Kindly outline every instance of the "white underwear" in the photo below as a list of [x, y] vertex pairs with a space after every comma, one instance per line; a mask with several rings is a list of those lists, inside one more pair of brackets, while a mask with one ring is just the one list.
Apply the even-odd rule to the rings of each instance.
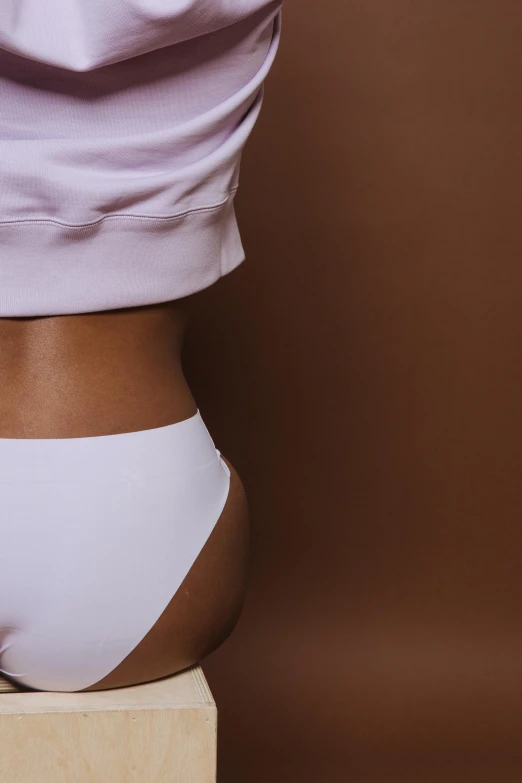
[[110, 435], [61, 439], [22, 439], [0, 438], [0, 671], [16, 682], [37, 690], [76, 691], [94, 684], [112, 671], [142, 640], [171, 601], [218, 521], [229, 493], [230, 473], [198, 411], [193, 417], [175, 424], [142, 431]]

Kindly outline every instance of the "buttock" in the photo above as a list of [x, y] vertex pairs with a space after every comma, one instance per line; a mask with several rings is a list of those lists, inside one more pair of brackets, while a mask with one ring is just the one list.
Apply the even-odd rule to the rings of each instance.
[[90, 437], [57, 439], [0, 439], [0, 671], [21, 685], [41, 690], [78, 691], [103, 679], [139, 644], [169, 604], [211, 534], [226, 503], [230, 485], [230, 470], [218, 452], [198, 409], [195, 415], [179, 423], [142, 431]]

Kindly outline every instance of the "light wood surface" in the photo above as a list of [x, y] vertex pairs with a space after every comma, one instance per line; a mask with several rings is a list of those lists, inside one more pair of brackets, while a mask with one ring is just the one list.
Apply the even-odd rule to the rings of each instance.
[[18, 783], [216, 783], [216, 751], [217, 709], [201, 668], [196, 666], [172, 677], [133, 687], [84, 693], [68, 693], [20, 691], [6, 680], [0, 679], [0, 783], [11, 781]]

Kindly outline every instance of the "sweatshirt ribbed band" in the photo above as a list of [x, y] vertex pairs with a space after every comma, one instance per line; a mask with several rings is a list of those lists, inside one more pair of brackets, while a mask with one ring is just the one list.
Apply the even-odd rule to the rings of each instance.
[[224, 202], [170, 217], [108, 215], [95, 222], [79, 226], [69, 226], [46, 220], [40, 220], [0, 223], [0, 317], [66, 314], [97, 311], [155, 303], [183, 297], [207, 287], [239, 265], [245, 257], [235, 216], [233, 190]]

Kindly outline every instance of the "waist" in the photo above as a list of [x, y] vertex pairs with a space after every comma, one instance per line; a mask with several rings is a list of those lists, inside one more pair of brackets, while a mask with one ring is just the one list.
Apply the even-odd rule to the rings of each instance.
[[185, 300], [178, 300], [157, 305], [76, 315], [27, 318], [0, 318], [0, 438], [66, 438], [129, 432], [177, 423], [195, 414], [197, 407], [182, 371], [181, 352], [187, 317]]

